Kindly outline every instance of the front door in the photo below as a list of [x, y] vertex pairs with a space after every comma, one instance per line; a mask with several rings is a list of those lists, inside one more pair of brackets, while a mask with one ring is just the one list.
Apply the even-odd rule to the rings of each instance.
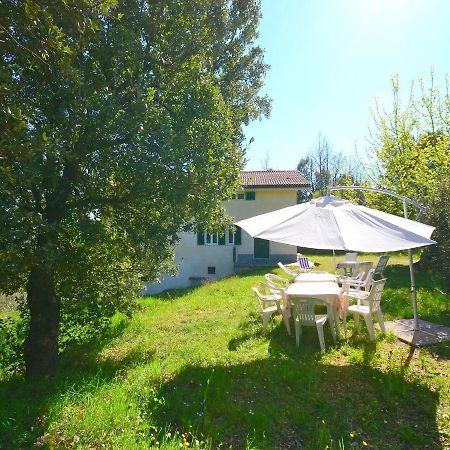
[[254, 258], [261, 258], [268, 259], [269, 257], [269, 242], [270, 241], [262, 239], [256, 238], [254, 240]]

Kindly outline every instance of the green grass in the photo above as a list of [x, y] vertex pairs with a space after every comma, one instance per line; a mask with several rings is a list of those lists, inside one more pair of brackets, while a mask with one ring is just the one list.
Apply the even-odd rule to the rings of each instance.
[[[391, 449], [416, 448], [450, 448], [449, 346], [444, 344], [431, 348], [413, 351], [390, 335], [378, 334], [376, 343], [370, 343], [365, 328], [355, 331], [351, 320], [348, 338], [334, 347], [327, 327], [326, 336], [327, 352], [321, 355], [316, 331], [306, 328], [300, 350], [296, 349], [294, 339], [288, 336], [279, 317], [264, 337], [259, 310], [250, 288], [261, 280], [266, 270], [261, 269], [201, 287], [167, 292], [157, 296], [140, 299], [143, 309], [130, 320], [116, 316], [110, 334], [101, 343], [64, 353], [58, 382], [27, 383], [20, 378], [0, 381], [0, 448], [28, 448], [34, 445], [50, 448], [108, 449], [181, 448], [285, 449], [290, 448], [319, 449], [368, 448]], [[406, 256], [396, 256], [385, 272], [388, 282], [383, 298], [385, 318], [411, 317], [408, 268]], [[417, 272], [419, 311], [422, 318], [450, 326], [449, 300], [431, 274]], [[330, 256], [310, 255], [325, 270], [332, 268], [333, 260]]]

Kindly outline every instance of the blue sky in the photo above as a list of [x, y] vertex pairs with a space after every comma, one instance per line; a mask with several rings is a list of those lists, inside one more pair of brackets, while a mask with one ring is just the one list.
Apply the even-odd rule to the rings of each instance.
[[428, 77], [432, 65], [439, 85], [444, 85], [444, 75], [450, 72], [450, 0], [263, 0], [259, 42], [266, 52], [266, 62], [272, 67], [266, 77], [264, 91], [272, 100], [272, 113], [270, 118], [254, 122], [246, 128], [246, 136], [255, 138], [246, 155], [248, 170], [260, 170], [267, 154], [270, 166], [276, 169], [294, 169], [300, 158], [312, 148], [320, 131], [326, 136], [334, 149], [349, 154], [355, 153], [355, 141], [358, 146], [358, 153], [362, 159], [367, 145], [368, 129], [375, 97], [382, 105], [389, 106], [391, 97], [390, 77], [398, 73], [405, 96], [409, 93], [411, 82], [421, 76]]

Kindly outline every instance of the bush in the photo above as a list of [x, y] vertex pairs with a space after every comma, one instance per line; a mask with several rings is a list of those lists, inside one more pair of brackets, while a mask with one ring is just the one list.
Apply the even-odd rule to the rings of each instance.
[[447, 291], [450, 292], [450, 199], [450, 175], [446, 175], [441, 181], [429, 205], [429, 209], [428, 213], [427, 222], [436, 227], [432, 237], [438, 244], [427, 247], [424, 253], [423, 260], [423, 265], [441, 277]]
[[26, 335], [28, 331], [28, 320], [16, 319], [10, 317], [0, 319], [0, 378], [15, 373], [22, 373], [24, 369], [23, 347]]

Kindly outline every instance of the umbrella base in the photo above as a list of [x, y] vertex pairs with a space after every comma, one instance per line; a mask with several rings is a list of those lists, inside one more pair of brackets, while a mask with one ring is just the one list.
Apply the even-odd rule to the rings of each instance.
[[401, 319], [399, 320], [385, 322], [386, 330], [394, 333], [398, 338], [400, 340], [414, 347], [420, 347], [433, 345], [443, 341], [450, 341], [450, 328], [419, 319], [419, 330], [414, 330], [414, 319]]

